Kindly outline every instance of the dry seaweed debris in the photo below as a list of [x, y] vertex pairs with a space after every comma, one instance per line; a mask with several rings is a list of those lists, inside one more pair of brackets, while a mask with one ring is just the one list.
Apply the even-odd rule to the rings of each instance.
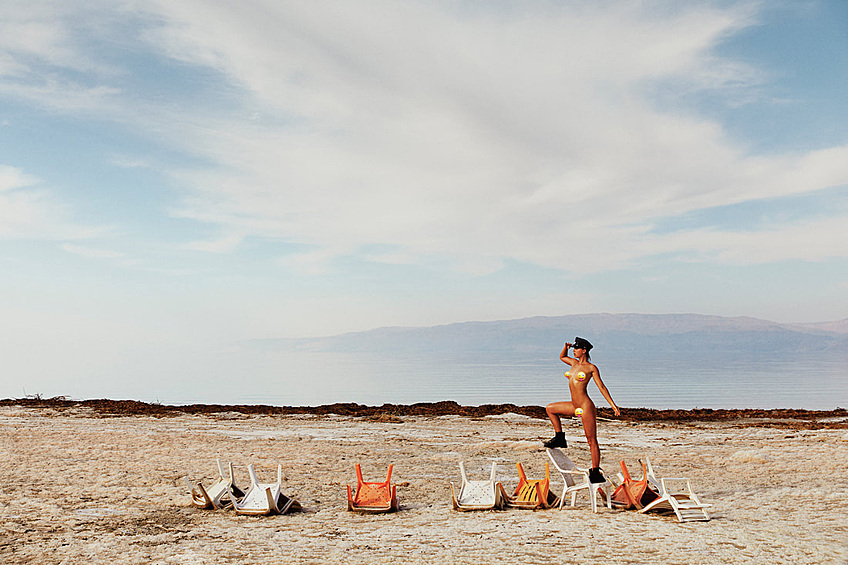
[[[361, 417], [373, 422], [384, 423], [403, 423], [402, 418], [412, 416], [440, 416], [453, 415], [474, 418], [512, 413], [539, 419], [548, 419], [543, 406], [520, 406], [513, 404], [487, 404], [476, 406], [463, 406], [453, 401], [407, 404], [384, 404], [380, 406], [370, 406], [353, 403], [339, 403], [317, 406], [223, 405], [210, 404], [168, 405], [130, 400], [97, 399], [89, 400], [73, 400], [63, 396], [45, 399], [37, 395], [24, 398], [0, 400], [0, 406], [15, 406], [34, 409], [52, 410], [60, 413], [71, 411], [91, 414], [100, 417], [131, 416], [174, 417], [187, 414], [202, 415], [238, 414], [251, 415], [335, 415]], [[848, 410], [841, 408], [825, 411], [797, 409], [722, 409], [697, 408], [689, 410], [637, 408], [622, 408], [621, 417], [615, 417], [609, 408], [601, 407], [598, 411], [600, 417], [630, 422], [642, 421], [680, 423], [715, 422], [742, 423], [747, 426], [799, 429], [848, 428]]]

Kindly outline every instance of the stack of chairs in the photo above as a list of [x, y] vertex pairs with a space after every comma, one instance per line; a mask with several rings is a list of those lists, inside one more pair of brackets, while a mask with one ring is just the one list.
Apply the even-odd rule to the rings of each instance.
[[225, 477], [222, 463], [220, 459], [217, 459], [217, 464], [220, 480], [209, 487], [208, 489], [203, 486], [202, 482], [198, 482], [194, 484], [190, 484], [192, 500], [192, 505], [198, 508], [205, 509], [213, 509], [228, 508], [232, 506], [232, 500], [242, 498], [246, 493], [234, 484], [233, 466], [231, 462], [227, 463], [229, 470], [229, 476]]
[[282, 466], [278, 464], [277, 481], [273, 483], [259, 483], [256, 474], [253, 464], [249, 464], [247, 468], [252, 484], [246, 492], [234, 484], [233, 464], [228, 462], [229, 474], [225, 477], [222, 464], [219, 458], [217, 462], [220, 480], [207, 489], [200, 481], [191, 486], [192, 506], [203, 509], [233, 509], [237, 514], [256, 515], [285, 514], [291, 512], [302, 510], [300, 503], [282, 493]]

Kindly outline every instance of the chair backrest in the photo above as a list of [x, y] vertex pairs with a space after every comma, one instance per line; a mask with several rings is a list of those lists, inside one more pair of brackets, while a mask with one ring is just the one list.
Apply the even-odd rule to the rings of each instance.
[[576, 484], [572, 471], [580, 471], [577, 467], [561, 450], [553, 448], [548, 448], [547, 453], [554, 466], [562, 475], [566, 485], [573, 486]]

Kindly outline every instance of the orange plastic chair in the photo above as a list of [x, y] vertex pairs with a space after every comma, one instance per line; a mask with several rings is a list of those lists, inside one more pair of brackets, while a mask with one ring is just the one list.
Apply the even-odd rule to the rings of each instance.
[[621, 460], [620, 464], [622, 471], [623, 482], [616, 490], [613, 495], [613, 503], [625, 509], [635, 509], [639, 510], [648, 505], [655, 500], [659, 498], [659, 494], [649, 485], [648, 475], [645, 464], [641, 462], [643, 470], [643, 478], [638, 481], [632, 479], [626, 466], [625, 461]]
[[347, 486], [348, 511], [364, 513], [385, 513], [399, 510], [396, 490], [396, 486], [391, 484], [393, 465], [389, 465], [385, 482], [364, 482], [360, 466], [357, 462], [355, 466], [357, 477], [357, 485], [355, 495], [352, 494], [351, 485]]
[[555, 494], [550, 491], [550, 476], [549, 465], [546, 461], [545, 466], [545, 479], [527, 479], [526, 475], [521, 463], [516, 463], [519, 475], [519, 483], [513, 495], [507, 499], [507, 505], [515, 508], [534, 509], [539, 509], [550, 508], [559, 504], [559, 499]]

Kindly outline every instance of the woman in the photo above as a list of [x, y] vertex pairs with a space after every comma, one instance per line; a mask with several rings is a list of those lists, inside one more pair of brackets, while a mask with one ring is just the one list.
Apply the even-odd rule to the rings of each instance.
[[[585, 339], [576, 336], [574, 344], [566, 343], [559, 358], [571, 367], [565, 374], [569, 381], [571, 401], [565, 402], [555, 402], [547, 405], [546, 410], [554, 428], [555, 437], [543, 443], [547, 448], [566, 447], [566, 441], [561, 422], [561, 416], [571, 417], [577, 415], [582, 417], [584, 432], [591, 450], [592, 466], [589, 473], [591, 482], [604, 482], [605, 480], [600, 470], [600, 450], [596, 436], [596, 406], [586, 393], [589, 381], [594, 380], [601, 393], [613, 409], [616, 416], [620, 416], [620, 411], [610, 395], [600, 376], [598, 368], [590, 362], [589, 352], [593, 346]], [[573, 349], [574, 357], [568, 357], [569, 348]]]

